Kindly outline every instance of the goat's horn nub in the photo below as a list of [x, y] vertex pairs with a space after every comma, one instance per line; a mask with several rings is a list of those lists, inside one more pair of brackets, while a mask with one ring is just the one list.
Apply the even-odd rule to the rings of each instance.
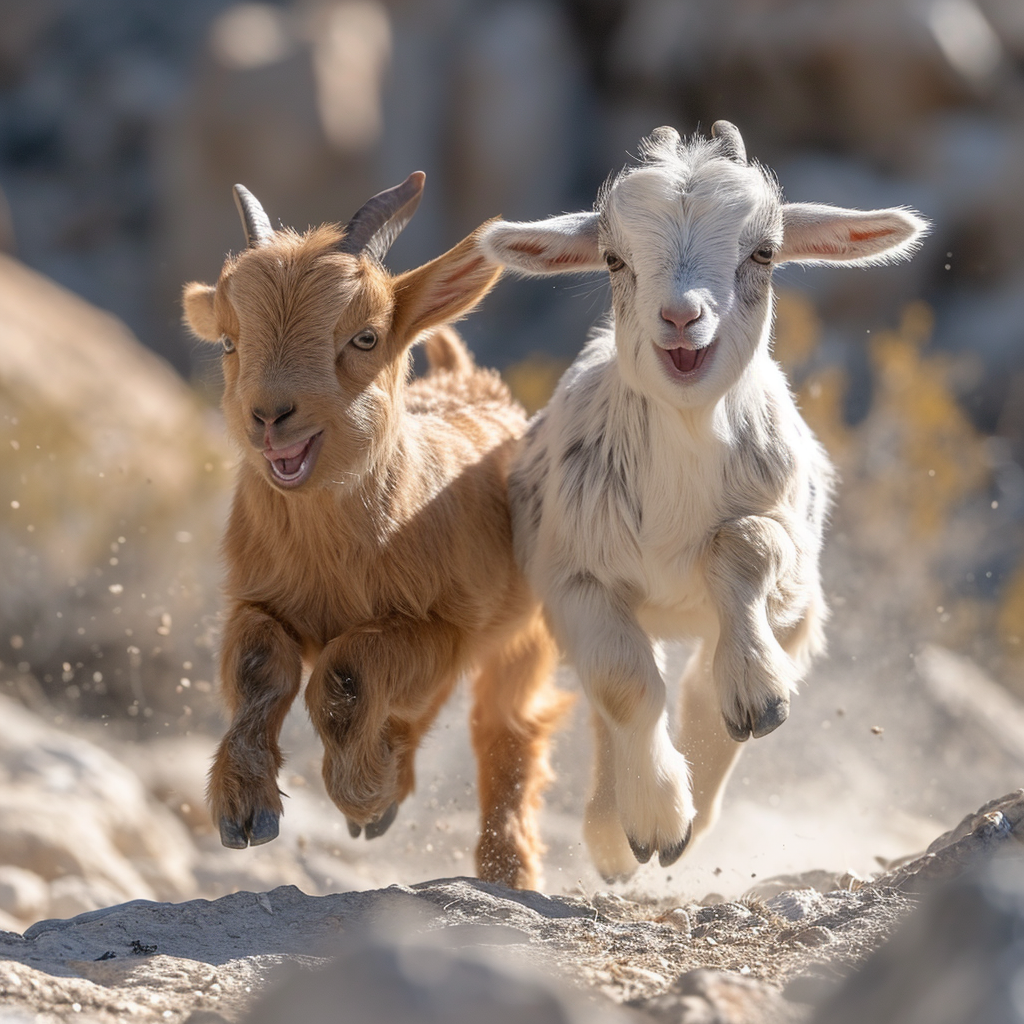
[[346, 227], [345, 236], [339, 244], [339, 251], [358, 256], [366, 254], [378, 262], [382, 262], [392, 244], [413, 215], [421, 199], [425, 180], [425, 172], [415, 171], [400, 184], [379, 193], [367, 201], [353, 216]]
[[711, 132], [712, 136], [720, 141], [720, 146], [723, 156], [741, 164], [748, 163], [744, 144], [739, 131], [732, 123], [725, 120], [718, 120], [712, 125]]
[[676, 129], [670, 126], [661, 126], [653, 130], [651, 134], [651, 140], [656, 143], [665, 143], [672, 147], [678, 147], [681, 141], [681, 137]]
[[247, 247], [253, 248], [267, 244], [272, 239], [274, 232], [270, 220], [259, 202], [252, 193], [241, 184], [234, 184], [233, 193], [235, 203], [242, 221]]

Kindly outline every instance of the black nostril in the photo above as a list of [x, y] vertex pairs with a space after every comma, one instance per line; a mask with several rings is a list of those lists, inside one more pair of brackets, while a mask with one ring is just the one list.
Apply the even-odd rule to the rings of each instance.
[[254, 420], [260, 425], [266, 425], [282, 422], [295, 411], [295, 404], [279, 405], [270, 413], [261, 408], [253, 408], [252, 413]]

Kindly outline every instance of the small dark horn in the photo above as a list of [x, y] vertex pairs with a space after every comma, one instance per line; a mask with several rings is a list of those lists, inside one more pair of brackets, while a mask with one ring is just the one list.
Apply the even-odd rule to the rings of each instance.
[[378, 262], [382, 262], [392, 244], [413, 215], [420, 201], [426, 176], [423, 171], [415, 171], [400, 184], [377, 194], [367, 201], [353, 216], [346, 227], [345, 236], [339, 244], [338, 250], [356, 256], [366, 255]]
[[744, 144], [739, 131], [732, 123], [725, 120], [719, 120], [713, 124], [711, 130], [712, 136], [719, 140], [722, 155], [740, 164], [747, 164], [747, 157]]
[[268, 217], [258, 200], [242, 184], [234, 184], [233, 193], [235, 203], [241, 218], [248, 248], [253, 248], [268, 244], [275, 233]]
[[660, 144], [665, 143], [674, 148], [679, 146], [681, 139], [679, 133], [674, 127], [668, 126], [661, 126], [653, 130], [651, 134], [651, 140], [656, 143]]

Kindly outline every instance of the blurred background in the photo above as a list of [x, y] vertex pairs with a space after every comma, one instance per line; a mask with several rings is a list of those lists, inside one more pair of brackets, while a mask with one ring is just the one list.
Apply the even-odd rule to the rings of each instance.
[[[303, 0], [277, 4], [194, 0], [0, 0], [0, 345], [0, 683], [5, 693], [0, 758], [0, 926], [73, 913], [134, 896], [174, 898], [293, 882], [312, 892], [471, 872], [476, 808], [462, 697], [445, 714], [420, 757], [420, 788], [368, 859], [318, 789], [318, 748], [300, 709], [289, 721], [288, 809], [280, 841], [245, 853], [221, 851], [205, 818], [202, 777], [222, 725], [215, 696], [220, 536], [235, 462], [219, 424], [217, 360], [181, 328], [179, 297], [184, 280], [215, 280], [225, 254], [243, 243], [229, 188], [242, 181], [260, 198], [273, 222], [298, 227], [348, 218], [367, 197], [419, 168], [428, 172], [424, 202], [389, 257], [394, 271], [436, 256], [490, 216], [527, 219], [590, 207], [602, 181], [636, 154], [639, 139], [663, 123], [690, 135], [725, 117], [740, 126], [750, 154], [777, 172], [788, 199], [862, 207], [912, 205], [935, 223], [931, 237], [910, 264], [869, 270], [787, 269], [780, 273], [776, 352], [843, 477], [824, 564], [833, 615], [830, 657], [815, 668], [785, 728], [751, 746], [734, 777], [720, 829], [669, 875], [647, 865], [631, 884], [643, 891], [699, 897], [712, 888], [734, 895], [768, 874], [817, 868], [861, 871], [918, 848], [966, 812], [1024, 779], [1024, 8], [1018, 0]], [[481, 364], [497, 366], [529, 409], [539, 407], [608, 304], [601, 279], [504, 283], [462, 327]], [[555, 752], [559, 776], [545, 816], [551, 888], [600, 885], [578, 843], [589, 756], [583, 706]]]

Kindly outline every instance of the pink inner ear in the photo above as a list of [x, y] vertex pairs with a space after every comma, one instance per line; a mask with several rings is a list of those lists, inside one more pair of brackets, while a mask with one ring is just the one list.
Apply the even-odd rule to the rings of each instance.
[[517, 243], [510, 244], [506, 247], [511, 251], [531, 256], [539, 256], [545, 251], [543, 247], [523, 242]]
[[551, 265], [583, 265], [590, 262], [589, 258], [584, 254], [579, 254], [570, 252], [554, 258], [549, 258], [547, 262]]
[[465, 276], [474, 272], [480, 268], [486, 261], [484, 257], [479, 256], [458, 266], [453, 273], [444, 278], [439, 286], [441, 290], [449, 287], [459, 281]]
[[889, 236], [894, 233], [892, 229], [883, 228], [873, 231], [851, 231], [849, 235], [850, 240], [854, 242], [866, 241]]
[[845, 247], [838, 244], [822, 242], [819, 242], [807, 247], [807, 251], [817, 254], [824, 255], [840, 256], [845, 254], [847, 251]]
[[[563, 266], [584, 265], [590, 262], [589, 258], [584, 254], [568, 251], [558, 256], [546, 256], [544, 262], [549, 266]], [[510, 251], [533, 257], [542, 257], [547, 251], [545, 247], [527, 242], [518, 242], [506, 246]]]

